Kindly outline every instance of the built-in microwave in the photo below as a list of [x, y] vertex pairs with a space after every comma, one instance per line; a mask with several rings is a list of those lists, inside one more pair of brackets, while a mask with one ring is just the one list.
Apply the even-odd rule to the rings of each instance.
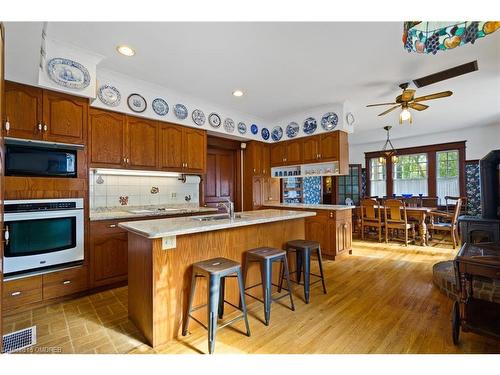
[[66, 177], [73, 178], [77, 177], [77, 150], [82, 146], [35, 141], [19, 140], [11, 138], [6, 138], [5, 171], [5, 175], [10, 176], [28, 176], [51, 177]]
[[84, 235], [83, 202], [82, 197], [72, 199], [46, 199], [24, 200], [5, 200], [4, 205], [4, 272], [6, 276], [78, 262], [84, 260]]

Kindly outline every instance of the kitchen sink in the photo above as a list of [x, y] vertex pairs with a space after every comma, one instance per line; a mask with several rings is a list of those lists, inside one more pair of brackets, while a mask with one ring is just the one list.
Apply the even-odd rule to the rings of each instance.
[[[208, 216], [193, 217], [192, 220], [199, 221], [208, 221], [225, 220], [229, 219], [229, 216], [227, 215], [206, 215]], [[235, 218], [242, 218], [242, 216], [241, 214], [237, 214], [236, 213]]]

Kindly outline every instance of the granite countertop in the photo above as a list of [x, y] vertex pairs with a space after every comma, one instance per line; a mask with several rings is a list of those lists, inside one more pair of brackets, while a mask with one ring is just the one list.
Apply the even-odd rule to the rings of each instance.
[[119, 223], [120, 227], [137, 234], [150, 239], [204, 232], [251, 225], [303, 218], [317, 215], [314, 212], [267, 209], [268, 210], [248, 211], [237, 213], [237, 218], [230, 220], [227, 216], [227, 214], [209, 215], [211, 217], [220, 217], [223, 219], [213, 220], [198, 220], [197, 218], [206, 218], [209, 216], [199, 216], [181, 217], [175, 218], [138, 221]]
[[314, 204], [294, 203], [266, 203], [265, 206], [270, 207], [280, 207], [293, 209], [294, 208], [299, 209], [303, 209], [326, 210], [342, 210], [353, 209], [356, 207], [353, 205], [351, 206], [347, 205], [343, 205], [321, 204]]
[[139, 218], [153, 216], [171, 216], [184, 214], [212, 212], [216, 213], [218, 211], [216, 208], [208, 207], [201, 207], [197, 205], [189, 205], [186, 204], [182, 205], [164, 205], [142, 206], [123, 207], [121, 208], [102, 208], [90, 211], [90, 221], [94, 221], [118, 219]]

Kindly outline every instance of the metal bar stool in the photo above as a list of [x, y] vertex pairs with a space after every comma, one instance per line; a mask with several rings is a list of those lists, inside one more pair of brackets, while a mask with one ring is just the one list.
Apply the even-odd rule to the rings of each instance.
[[[292, 274], [296, 273], [296, 283], [304, 286], [305, 303], [308, 304], [310, 299], [310, 286], [321, 281], [324, 293], [327, 293], [324, 277], [322, 262], [321, 251], [319, 242], [306, 240], [294, 240], [286, 243], [286, 248], [287, 254], [291, 252], [295, 252], [296, 258], [296, 270], [289, 273]], [[317, 253], [320, 275], [317, 275], [310, 272], [310, 266], [311, 256], [313, 252]], [[319, 278], [319, 279], [311, 283], [310, 278], [311, 275]], [[300, 283], [302, 270], [304, 274], [304, 284]], [[278, 291], [280, 291], [283, 280], [283, 273], [280, 279], [280, 286]]]
[[[288, 264], [286, 255], [286, 251], [278, 249], [266, 247], [262, 247], [249, 250], [245, 253], [245, 263], [243, 271], [243, 278], [245, 285], [248, 268], [251, 262], [260, 262], [261, 278], [262, 282], [245, 288], [245, 295], [255, 299], [263, 303], [264, 307], [265, 325], [269, 325], [270, 318], [271, 304], [285, 297], [289, 296], [290, 300], [290, 308], [293, 312], [295, 309], [292, 294], [290, 288], [290, 282]], [[272, 298], [272, 286], [275, 286], [281, 289], [280, 285], [274, 284], [272, 281], [272, 263], [279, 261], [280, 263], [280, 277], [283, 272], [287, 280], [287, 293], [276, 298]], [[256, 287], [262, 285], [264, 299], [262, 300], [246, 292], [248, 290]]]
[[[192, 319], [205, 328], [208, 332], [208, 345], [209, 353], [212, 354], [214, 350], [217, 327], [217, 318], [223, 319], [224, 307], [224, 302], [241, 311], [242, 315], [235, 318], [223, 324], [218, 328], [222, 328], [244, 318], [248, 337], [250, 334], [250, 330], [247, 315], [246, 304], [244, 300], [244, 286], [241, 271], [241, 265], [233, 260], [222, 258], [214, 258], [193, 264], [191, 287], [187, 313], [182, 332], [183, 336], [187, 335], [189, 323], [189, 320]], [[241, 307], [235, 305], [225, 300], [225, 279], [228, 277], [237, 277], [240, 295]], [[207, 297], [208, 303], [194, 307], [192, 307], [193, 300], [195, 293], [197, 277], [208, 277]], [[208, 326], [206, 326], [200, 321], [190, 314], [206, 306], [208, 306], [208, 311], [207, 318]]]

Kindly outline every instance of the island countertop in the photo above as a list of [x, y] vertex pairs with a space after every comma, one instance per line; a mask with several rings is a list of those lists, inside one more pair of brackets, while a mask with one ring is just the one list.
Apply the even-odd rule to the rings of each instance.
[[[313, 212], [272, 209], [266, 209], [255, 211], [245, 211], [240, 213], [236, 213], [237, 217], [232, 220], [226, 218], [228, 214], [184, 217], [150, 220], [134, 221], [119, 223], [119, 227], [149, 239], [153, 239], [171, 236], [175, 236], [226, 229], [259, 224], [303, 218], [317, 215]], [[223, 219], [207, 220], [208, 217], [224, 217]]]
[[275, 202], [277, 203], [266, 203], [265, 206], [268, 207], [274, 207], [287, 208], [292, 210], [295, 209], [302, 209], [323, 210], [345, 210], [354, 209], [356, 206], [343, 205], [321, 204], [315, 204], [293, 203], [281, 203]]

